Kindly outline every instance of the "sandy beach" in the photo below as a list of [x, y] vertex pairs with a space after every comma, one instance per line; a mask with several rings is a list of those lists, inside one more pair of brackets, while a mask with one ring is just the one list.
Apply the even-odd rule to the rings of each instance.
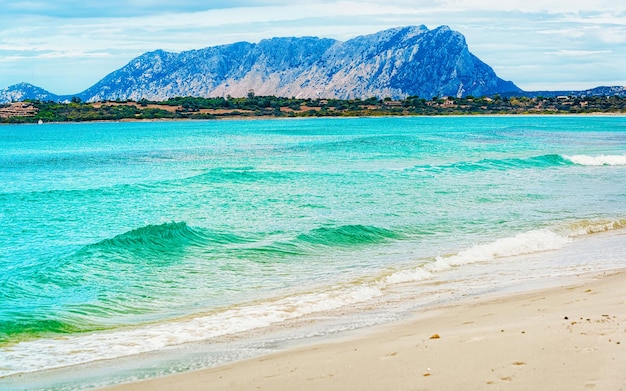
[[626, 303], [626, 272], [622, 270], [593, 276], [581, 276], [574, 283], [544, 290], [495, 298], [474, 297], [460, 303], [430, 310], [409, 321], [369, 330], [356, 337], [300, 348], [219, 367], [107, 388], [112, 391], [149, 390], [347, 390], [462, 390], [626, 390]]

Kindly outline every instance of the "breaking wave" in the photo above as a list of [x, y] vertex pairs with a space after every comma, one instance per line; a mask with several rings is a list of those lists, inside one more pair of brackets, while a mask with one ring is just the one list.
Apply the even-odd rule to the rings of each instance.
[[438, 256], [433, 260], [414, 269], [398, 271], [385, 279], [386, 283], [398, 283], [418, 281], [433, 277], [432, 273], [471, 263], [490, 261], [500, 258], [537, 253], [547, 251], [561, 249], [573, 241], [575, 237], [614, 230], [626, 229], [626, 220], [622, 219], [612, 220], [583, 220], [550, 229], [541, 229], [520, 233], [513, 236], [503, 238], [487, 243], [474, 245], [455, 254], [444, 256]]
[[568, 161], [572, 163], [577, 165], [590, 166], [622, 166], [626, 165], [626, 155], [600, 155], [596, 156], [582, 155], [571, 155], [573, 156], [564, 155], [563, 158]]

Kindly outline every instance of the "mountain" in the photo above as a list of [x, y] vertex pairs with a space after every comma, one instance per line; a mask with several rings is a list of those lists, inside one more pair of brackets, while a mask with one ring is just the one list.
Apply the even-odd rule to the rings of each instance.
[[426, 97], [439, 96], [488, 95], [501, 92], [520, 91], [514, 84], [498, 78], [492, 69], [469, 52], [464, 36], [444, 26], [431, 30], [423, 26], [409, 26], [358, 37], [345, 42], [311, 37], [297, 38], [274, 38], [261, 41], [257, 44], [243, 42], [178, 53], [171, 53], [160, 50], [144, 54], [110, 75], [79, 95], [85, 101], [110, 99], [161, 100], [176, 96], [245, 96], [251, 89], [258, 95], [269, 95], [308, 98], [366, 98], [371, 96], [401, 98], [411, 95]]
[[67, 96], [59, 96], [27, 83], [22, 83], [0, 90], [0, 103], [29, 99], [67, 101], [75, 96], [84, 101], [119, 100], [163, 100], [178, 96], [200, 96], [204, 97], [227, 96], [242, 97], [252, 91], [257, 95], [308, 98], [338, 98], [342, 99], [378, 97], [403, 98], [409, 96], [428, 98], [435, 96], [487, 96], [497, 94], [504, 96], [599, 96], [626, 95], [626, 87], [598, 87], [594, 89], [578, 91], [521, 91], [513, 82], [501, 80], [491, 68], [470, 52], [463, 35], [444, 26], [430, 30], [424, 26], [410, 26], [391, 29], [369, 35], [361, 36], [344, 42], [313, 37], [291, 38], [272, 38], [255, 43], [241, 42], [176, 53], [159, 50], [146, 53], [132, 60], [125, 66], [113, 72], [85, 91]]
[[[470, 53], [463, 35], [445, 26], [430, 30], [423, 26], [411, 26], [386, 30], [375, 34], [360, 36], [344, 42], [313, 37], [291, 38], [273, 38], [254, 43], [242, 42], [177, 53], [166, 52], [162, 50], [146, 53], [132, 60], [125, 66], [113, 72], [85, 91], [74, 95], [85, 101], [140, 99], [161, 100], [177, 96], [245, 96], [252, 90], [258, 95], [310, 98], [353, 98], [418, 96], [428, 98], [435, 96], [478, 96], [522, 91], [511, 82], [498, 78], [493, 69]], [[0, 102], [22, 99], [68, 100], [67, 96], [60, 97], [30, 85], [20, 84], [0, 91]]]
[[41, 88], [28, 83], [19, 83], [0, 90], [0, 103], [7, 103], [21, 101], [28, 99], [44, 101], [61, 101], [65, 98], [51, 93]]

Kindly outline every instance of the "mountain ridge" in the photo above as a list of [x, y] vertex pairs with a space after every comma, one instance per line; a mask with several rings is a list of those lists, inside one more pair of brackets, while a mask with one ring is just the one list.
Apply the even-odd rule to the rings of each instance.
[[311, 98], [365, 99], [371, 97], [401, 99], [411, 95], [429, 98], [436, 96], [476, 96], [528, 94], [511, 82], [499, 78], [491, 68], [470, 52], [464, 36], [444, 25], [431, 30], [424, 25], [393, 28], [372, 34], [359, 36], [343, 42], [328, 38], [306, 37], [277, 37], [262, 40], [258, 43], [240, 42], [174, 53], [160, 49], [142, 54], [108, 75], [84, 91], [74, 95], [57, 95], [23, 82], [0, 90], [0, 103], [28, 99], [63, 101], [76, 97], [84, 101], [125, 100], [164, 100], [178, 96], [215, 97], [242, 97], [250, 93], [288, 97]]

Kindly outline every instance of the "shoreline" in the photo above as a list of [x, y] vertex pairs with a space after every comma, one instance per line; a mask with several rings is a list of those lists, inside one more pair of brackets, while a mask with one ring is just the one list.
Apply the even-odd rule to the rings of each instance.
[[267, 116], [228, 116], [209, 119], [181, 118], [139, 119], [129, 118], [110, 120], [76, 121], [68, 121], [64, 122], [58, 121], [44, 122], [40, 124], [35, 122], [19, 123], [0, 122], [0, 126], [27, 125], [37, 126], [44, 125], [85, 124], [112, 123], [157, 123], [180, 122], [203, 122], [226, 121], [247, 121], [270, 120], [295, 120], [318, 119], [357, 119], [361, 118], [365, 119], [386, 118], [421, 118], [456, 117], [565, 117], [626, 117], [626, 112], [593, 112], [591, 113], [555, 113], [551, 114], [541, 113], [508, 113], [496, 114], [492, 113], [486, 114], [440, 114], [434, 115], [430, 114], [402, 115], [375, 115], [353, 116], [301, 116], [289, 117]]
[[391, 114], [369, 115], [343, 115], [309, 116], [302, 115], [290, 116], [260, 115], [218, 115], [213, 118], [137, 118], [99, 119], [80, 121], [52, 121], [39, 123], [35, 122], [10, 122], [0, 121], [0, 125], [36, 125], [59, 124], [81, 124], [104, 123], [118, 123], [183, 122], [231, 121], [277, 120], [324, 118], [347, 118], [351, 119], [358, 118], [416, 118], [423, 117], [427, 118], [446, 117], [556, 117], [626, 117], [626, 112], [622, 111], [591, 111], [593, 112], [575, 113], [562, 112], [546, 113], [517, 113], [513, 112], [497, 113], [469, 113], [465, 114], [449, 113], [427, 114]]
[[569, 280], [555, 288], [477, 298], [429, 309], [408, 320], [364, 330], [356, 335], [294, 348], [268, 355], [215, 367], [136, 382], [117, 385], [100, 389], [110, 391], [201, 389], [210, 384], [212, 390], [287, 389], [319, 390], [360, 389], [428, 389], [445, 390], [468, 389], [499, 389], [505, 386], [507, 390], [538, 389], [584, 389], [591, 388], [619, 390], [626, 386], [626, 374], [622, 371], [626, 364], [626, 269], [581, 275], [574, 281]]

